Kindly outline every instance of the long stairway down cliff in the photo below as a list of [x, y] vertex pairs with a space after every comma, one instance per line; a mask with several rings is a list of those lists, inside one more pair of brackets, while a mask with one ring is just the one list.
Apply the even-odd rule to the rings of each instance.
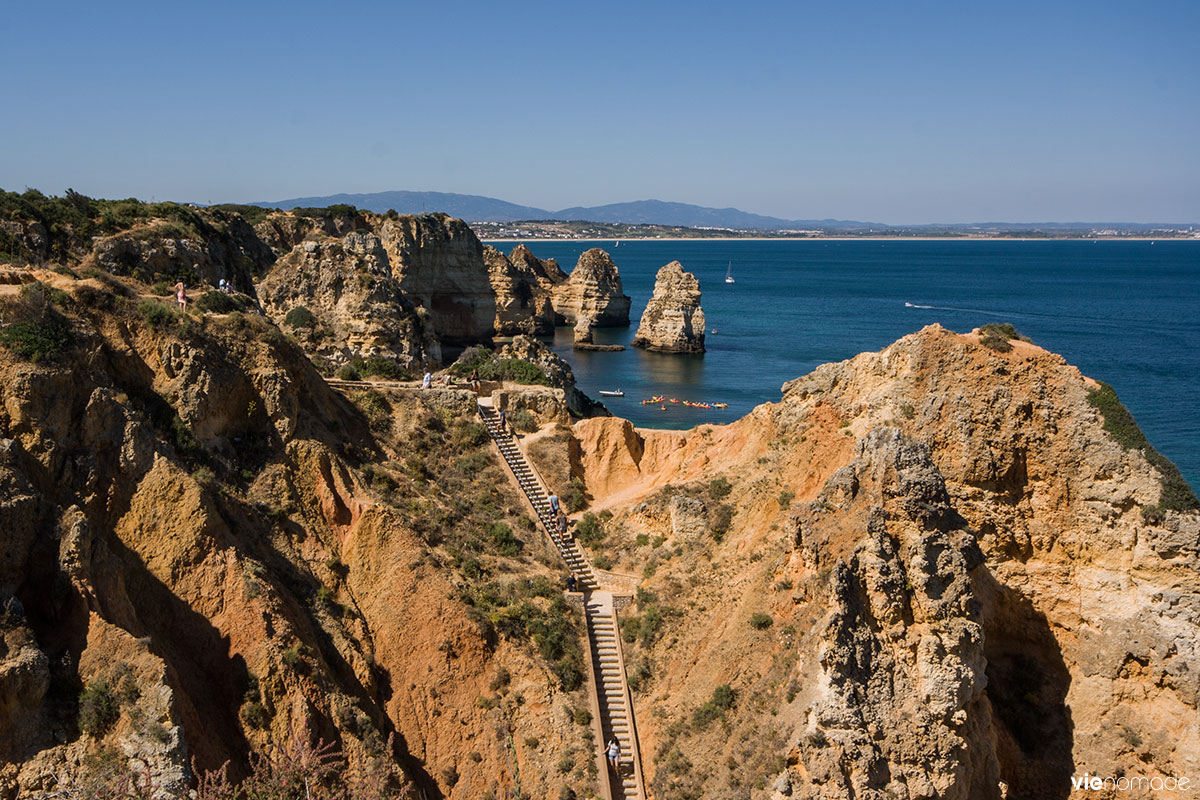
[[619, 775], [602, 775], [601, 786], [610, 800], [642, 800], [645, 796], [640, 757], [611, 591], [602, 591], [595, 573], [585, 559], [573, 537], [559, 534], [555, 515], [550, 505], [545, 485], [522, 453], [513, 436], [486, 400], [481, 400], [477, 405], [479, 413], [493, 440], [538, 516], [544, 529], [576, 578], [583, 593], [588, 642], [596, 691], [594, 709], [598, 711], [600, 741], [596, 744], [602, 749], [611, 738], [616, 738], [621, 750]]
[[630, 800], [644, 797], [641, 770], [641, 764], [628, 689], [611, 594], [603, 591], [592, 593], [587, 599], [586, 608], [594, 671], [596, 678], [603, 739], [606, 743], [615, 737], [620, 747], [620, 775], [610, 775], [612, 800]]
[[540, 478], [535, 472], [518, 447], [512, 434], [500, 421], [496, 413], [481, 401], [478, 405], [479, 413], [493, 440], [538, 516], [542, 525], [571, 571], [576, 576], [582, 591], [600, 588], [593, 572], [572, 536], [559, 536], [555, 514], [549, 502], [549, 494]]

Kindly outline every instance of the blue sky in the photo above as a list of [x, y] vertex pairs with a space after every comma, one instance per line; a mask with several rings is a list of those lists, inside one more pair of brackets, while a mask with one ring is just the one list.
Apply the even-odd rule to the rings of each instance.
[[6, 78], [0, 113], [0, 188], [58, 193], [69, 187], [96, 196], [226, 202], [401, 189], [473, 193], [551, 209], [649, 198], [723, 206], [790, 218], [843, 218], [886, 222], [1090, 220], [1200, 222], [1200, 4], [1193, 2], [1093, 3], [762, 2], [722, 3], [310, 3], [19, 3], [0, 11], [0, 65]]

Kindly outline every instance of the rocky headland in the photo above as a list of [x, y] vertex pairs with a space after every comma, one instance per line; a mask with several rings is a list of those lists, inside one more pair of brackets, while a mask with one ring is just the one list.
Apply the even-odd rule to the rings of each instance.
[[1200, 771], [1200, 649], [1200, 518], [1195, 497], [1158, 455], [1122, 437], [1123, 409], [1104, 401], [1108, 391], [1054, 355], [1022, 341], [1000, 354], [978, 340], [933, 326], [877, 352], [827, 366], [785, 385], [783, 398], [728, 426], [702, 426], [689, 432], [639, 431], [617, 418], [576, 423], [580, 469], [596, 508], [611, 512], [603, 547], [618, 571], [654, 564], [622, 626], [638, 633], [625, 655], [637, 687], [634, 702], [651, 780], [660, 796], [725, 797], [732, 787], [763, 786], [762, 797], [1067, 797], [1073, 775], [1186, 776]]
[[686, 272], [678, 261], [673, 261], [660, 269], [656, 276], [653, 293], [642, 315], [637, 332], [631, 344], [651, 351], [669, 353], [705, 353], [705, 317], [700, 305], [701, 293], [698, 280], [692, 273]]
[[[227, 765], [230, 780], [246, 778], [265, 753], [308, 753], [322, 740], [337, 748], [344, 785], [368, 778], [398, 797], [586, 797], [598, 791], [582, 613], [561, 594], [563, 567], [477, 417], [470, 389], [330, 380], [339, 360], [402, 364], [495, 328], [503, 314], [488, 255], [448, 218], [264, 213], [243, 229], [238, 210], [160, 210], [112, 231], [102, 204], [67, 227], [5, 219], [5, 249], [42, 247], [40, 266], [9, 264], [0, 273], [0, 798], [119, 795], [136, 778], [153, 798], [183, 798], [202, 773]], [[732, 423], [677, 431], [640, 430], [618, 417], [587, 417], [566, 362], [523, 335], [498, 352], [475, 344], [457, 366], [483, 374], [486, 390], [522, 427], [522, 449], [577, 517], [577, 539], [593, 563], [629, 589], [618, 616], [646, 783], [655, 798], [1067, 798], [1073, 776], [1200, 776], [1200, 502], [1148, 443], [1110, 390], [1034, 344], [928, 327], [891, 345], [785, 383], [780, 397]], [[169, 308], [154, 285], [182, 269], [233, 279], [241, 294], [197, 293], [187, 314]], [[100, 259], [95, 249], [116, 235], [148, 244]]]

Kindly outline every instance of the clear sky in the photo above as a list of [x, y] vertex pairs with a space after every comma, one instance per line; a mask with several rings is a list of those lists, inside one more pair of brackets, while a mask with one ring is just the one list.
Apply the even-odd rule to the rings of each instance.
[[652, 198], [741, 209], [788, 218], [840, 218], [896, 223], [984, 221], [1200, 221], [1200, 2], [873, 2], [482, 3], [126, 2], [108, 2], [8, 3], [0, 13], [0, 187], [215, 203], [401, 189], [481, 194], [550, 209]]

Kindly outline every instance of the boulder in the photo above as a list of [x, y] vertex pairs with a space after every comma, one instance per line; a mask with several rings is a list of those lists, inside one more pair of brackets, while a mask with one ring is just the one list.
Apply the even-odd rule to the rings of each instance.
[[653, 294], [644, 312], [632, 345], [656, 352], [683, 353], [705, 353], [705, 318], [700, 304], [701, 294], [698, 281], [692, 273], [685, 272], [678, 261], [673, 261], [660, 269], [657, 275]]
[[593, 325], [599, 327], [619, 327], [629, 325], [630, 298], [624, 294], [619, 273], [615, 264], [606, 252], [597, 247], [583, 252], [568, 280], [556, 285], [554, 291], [554, 308], [562, 324], [574, 325], [580, 315], [585, 315], [591, 319]]

